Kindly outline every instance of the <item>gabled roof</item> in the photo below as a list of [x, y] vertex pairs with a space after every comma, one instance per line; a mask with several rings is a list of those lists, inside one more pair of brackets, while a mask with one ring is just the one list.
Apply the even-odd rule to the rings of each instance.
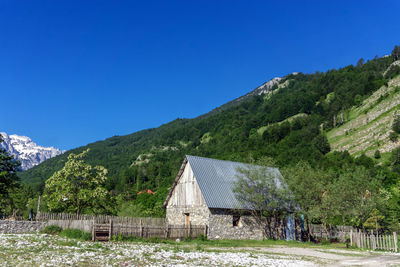
[[[187, 163], [189, 163], [191, 167], [201, 192], [207, 205], [209, 208], [230, 209], [248, 209], [241, 204], [237, 199], [233, 191], [235, 181], [241, 174], [238, 169], [242, 168], [257, 167], [261, 167], [253, 165], [237, 162], [228, 161], [187, 155], [185, 158], [180, 170], [170, 191], [164, 204], [165, 208], [179, 179]], [[282, 176], [277, 168], [267, 168], [267, 171], [271, 171], [278, 176]]]

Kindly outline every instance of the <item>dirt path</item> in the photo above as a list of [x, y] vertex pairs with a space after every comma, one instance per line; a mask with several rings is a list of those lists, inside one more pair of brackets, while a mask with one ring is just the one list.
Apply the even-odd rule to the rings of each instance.
[[[380, 252], [358, 251], [339, 249], [306, 248], [297, 247], [275, 246], [271, 247], [259, 247], [237, 248], [233, 248], [238, 250], [255, 251], [260, 253], [275, 254], [300, 257], [314, 262], [318, 265], [343, 266], [400, 266], [400, 253]], [[232, 251], [232, 248], [228, 249]]]

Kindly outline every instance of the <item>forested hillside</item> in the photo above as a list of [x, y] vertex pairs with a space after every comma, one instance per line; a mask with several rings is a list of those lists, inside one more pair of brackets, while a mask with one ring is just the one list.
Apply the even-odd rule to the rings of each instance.
[[[244, 99], [221, 109], [217, 109], [207, 115], [192, 119], [178, 119], [155, 129], [150, 129], [124, 136], [117, 136], [66, 152], [18, 175], [23, 182], [31, 186], [35, 192], [43, 190], [44, 182], [57, 170], [62, 168], [69, 154], [91, 149], [84, 160], [93, 165], [101, 165], [109, 170], [107, 187], [116, 197], [117, 204], [115, 209], [108, 212], [124, 215], [162, 216], [163, 212], [160, 208], [177, 172], [185, 154], [195, 155], [230, 160], [247, 162], [265, 157], [272, 157], [280, 167], [290, 166], [300, 161], [306, 161], [312, 166], [324, 169], [339, 169], [344, 163], [353, 166], [362, 166], [375, 175], [378, 168], [383, 174], [382, 183], [388, 187], [394, 183], [397, 174], [391, 171], [398, 162], [391, 158], [377, 166], [375, 160], [362, 155], [355, 159], [346, 152], [331, 152], [331, 147], [326, 136], [327, 131], [331, 133], [345, 121], [338, 122], [339, 115], [359, 106], [379, 89], [392, 84], [394, 79], [398, 79], [399, 69], [395, 67], [389, 74], [385, 73], [394, 61], [393, 57], [383, 57], [364, 62], [360, 60], [356, 66], [351, 65], [340, 69], [310, 74], [299, 73], [287, 75], [271, 88], [270, 92], [260, 95], [250, 95]], [[156, 195], [138, 194], [143, 189], [151, 189]]]

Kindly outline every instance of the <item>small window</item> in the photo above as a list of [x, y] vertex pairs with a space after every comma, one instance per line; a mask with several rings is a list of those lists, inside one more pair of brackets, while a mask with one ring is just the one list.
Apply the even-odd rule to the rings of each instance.
[[233, 215], [233, 227], [237, 227], [240, 226], [240, 216], [238, 215]]

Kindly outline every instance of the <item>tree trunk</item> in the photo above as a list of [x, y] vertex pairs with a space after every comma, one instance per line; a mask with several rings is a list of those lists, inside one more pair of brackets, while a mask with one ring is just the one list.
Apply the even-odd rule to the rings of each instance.
[[325, 239], [328, 240], [328, 236], [327, 223], [327, 219], [325, 216], [323, 219], [323, 227], [326, 235]]
[[308, 237], [308, 242], [311, 242], [311, 237], [310, 224], [308, 218], [306, 219], [307, 223], [307, 227]]

